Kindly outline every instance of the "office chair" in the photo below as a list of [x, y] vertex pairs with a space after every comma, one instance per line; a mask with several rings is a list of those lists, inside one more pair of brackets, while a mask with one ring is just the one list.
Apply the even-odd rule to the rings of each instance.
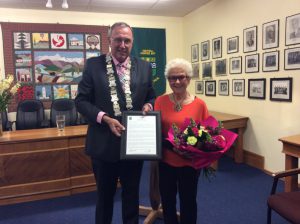
[[271, 224], [271, 215], [273, 209], [276, 212], [281, 216], [290, 222], [294, 224], [300, 224], [300, 192], [298, 188], [298, 191], [288, 192], [280, 192], [276, 193], [277, 184], [279, 178], [291, 176], [300, 174], [300, 168], [296, 168], [298, 169], [293, 169], [273, 174], [273, 184], [272, 188], [271, 193], [267, 200], [268, 209], [267, 216], [267, 224]]
[[65, 126], [69, 126], [78, 125], [78, 115], [74, 100], [70, 99], [57, 99], [52, 101], [50, 112], [50, 126], [52, 127], [56, 127], [56, 115], [65, 115]]
[[12, 122], [8, 120], [8, 117], [6, 109], [5, 111], [2, 111], [1, 113], [2, 125], [1, 123], [2, 127], [2, 130], [5, 131], [12, 131]]
[[48, 121], [45, 120], [44, 106], [40, 100], [31, 99], [29, 100], [25, 100], [18, 103], [16, 118], [16, 130], [24, 130], [29, 129], [44, 128], [49, 126]]

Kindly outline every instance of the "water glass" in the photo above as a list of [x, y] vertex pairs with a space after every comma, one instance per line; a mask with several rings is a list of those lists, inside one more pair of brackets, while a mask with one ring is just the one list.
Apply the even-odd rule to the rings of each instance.
[[56, 115], [56, 124], [59, 131], [63, 131], [65, 127], [65, 115]]

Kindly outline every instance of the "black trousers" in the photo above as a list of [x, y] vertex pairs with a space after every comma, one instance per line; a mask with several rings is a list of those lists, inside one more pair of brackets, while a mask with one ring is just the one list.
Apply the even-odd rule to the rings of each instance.
[[127, 160], [115, 162], [106, 162], [96, 159], [92, 159], [93, 170], [96, 181], [97, 189], [96, 220], [95, 224], [111, 224], [112, 220], [113, 212], [113, 206], [114, 196], [116, 191], [118, 178], [120, 178], [122, 189], [122, 218], [124, 224], [138, 224], [139, 216], [139, 187], [143, 163], [143, 161], [131, 161]]
[[[163, 207], [164, 223], [167, 224], [196, 224], [197, 218], [197, 204], [196, 200], [197, 194], [197, 187], [200, 171], [196, 170], [191, 167], [172, 167], [165, 163], [161, 162], [159, 164], [159, 186], [161, 197], [162, 209]], [[176, 212], [176, 198], [177, 192], [179, 193], [180, 207], [180, 222], [178, 222]]]

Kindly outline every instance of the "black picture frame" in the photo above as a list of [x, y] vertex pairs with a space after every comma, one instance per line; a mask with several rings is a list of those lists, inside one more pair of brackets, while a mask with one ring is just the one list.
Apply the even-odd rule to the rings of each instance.
[[292, 92], [293, 78], [289, 77], [287, 78], [271, 78], [270, 81], [270, 100], [273, 101], [279, 101], [292, 102]]
[[202, 65], [202, 79], [211, 79], [212, 77], [212, 62], [210, 61], [208, 62], [203, 62]]
[[191, 46], [191, 62], [194, 63], [199, 61], [199, 44], [195, 44]]
[[204, 81], [195, 81], [195, 93], [198, 94], [203, 94], [204, 92]]
[[222, 96], [229, 96], [229, 81], [228, 79], [226, 80], [219, 80], [219, 85], [217, 86], [219, 86], [218, 90], [218, 94]]
[[208, 96], [216, 96], [216, 81], [214, 80], [208, 80], [210, 81], [205, 81], [205, 95]]
[[216, 76], [223, 76], [227, 75], [227, 60], [225, 59], [218, 59], [220, 60], [216, 60], [215, 63], [215, 72]]
[[239, 36], [234, 36], [236, 37], [231, 37], [227, 39], [227, 54], [236, 53], [239, 51]]
[[208, 40], [206, 41], [201, 42], [201, 61], [204, 61], [209, 60], [210, 56], [210, 43], [209, 43], [210, 41]]
[[245, 96], [245, 79], [232, 79], [232, 96]]
[[287, 70], [295, 70], [300, 69], [300, 47], [297, 47], [293, 48], [289, 48], [284, 50], [284, 69]]
[[216, 37], [218, 38], [214, 38], [212, 41], [212, 58], [214, 59], [223, 57], [222, 56], [222, 37]]
[[300, 43], [300, 13], [298, 14], [296, 14], [286, 17], [285, 30], [285, 44], [286, 46], [298, 44]]
[[266, 72], [279, 71], [279, 51], [272, 51], [270, 52], [265, 52], [263, 53], [262, 64], [262, 68], [263, 72]]
[[[121, 147], [120, 156], [122, 160], [130, 159], [131, 160], [160, 160], [162, 156], [162, 146], [161, 123], [161, 115], [160, 111], [154, 111], [148, 112], [145, 116], [142, 111], [123, 111], [122, 114], [122, 123], [126, 129], [122, 132], [121, 139]], [[132, 134], [128, 133], [131, 131], [131, 123], [127, 121], [130, 119], [134, 119], [133, 123], [138, 127], [137, 122], [143, 122], [143, 118], [149, 118], [150, 123], [154, 125], [155, 132], [155, 153], [150, 154], [144, 153], [146, 154], [134, 153], [128, 153], [127, 146], [128, 138], [129, 138], [136, 139], [140, 142], [146, 142], [141, 139], [147, 132], [143, 131], [134, 130]], [[143, 129], [143, 124], [139, 126]], [[130, 143], [132, 144], [136, 146], [136, 144]], [[142, 150], [145, 150], [144, 146]]]
[[239, 57], [231, 57], [229, 61], [229, 73], [232, 74], [241, 74], [242, 72], [242, 56], [237, 56]]
[[257, 26], [252, 26], [254, 27], [250, 27], [243, 30], [243, 52], [245, 53], [250, 52], [257, 51]]
[[256, 54], [246, 55], [245, 58], [245, 73], [252, 73], [259, 72], [259, 55], [258, 53]]
[[262, 49], [268, 49], [275, 48], [279, 46], [279, 19], [272, 21], [263, 24], [262, 27]]
[[193, 76], [190, 78], [195, 79], [199, 79], [199, 63], [193, 63], [192, 66]]
[[266, 97], [266, 79], [264, 78], [261, 78], [257, 79], [248, 79], [248, 98], [253, 99], [265, 99]]

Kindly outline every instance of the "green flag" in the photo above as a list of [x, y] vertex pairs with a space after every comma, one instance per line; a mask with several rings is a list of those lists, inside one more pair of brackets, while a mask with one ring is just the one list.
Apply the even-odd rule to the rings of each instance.
[[157, 96], [164, 94], [166, 90], [166, 81], [164, 76], [164, 72], [166, 61], [166, 46], [165, 29], [143, 28], [133, 28], [134, 38], [134, 45], [132, 51], [132, 55], [136, 56], [146, 61], [150, 62], [152, 67], [153, 85]]

